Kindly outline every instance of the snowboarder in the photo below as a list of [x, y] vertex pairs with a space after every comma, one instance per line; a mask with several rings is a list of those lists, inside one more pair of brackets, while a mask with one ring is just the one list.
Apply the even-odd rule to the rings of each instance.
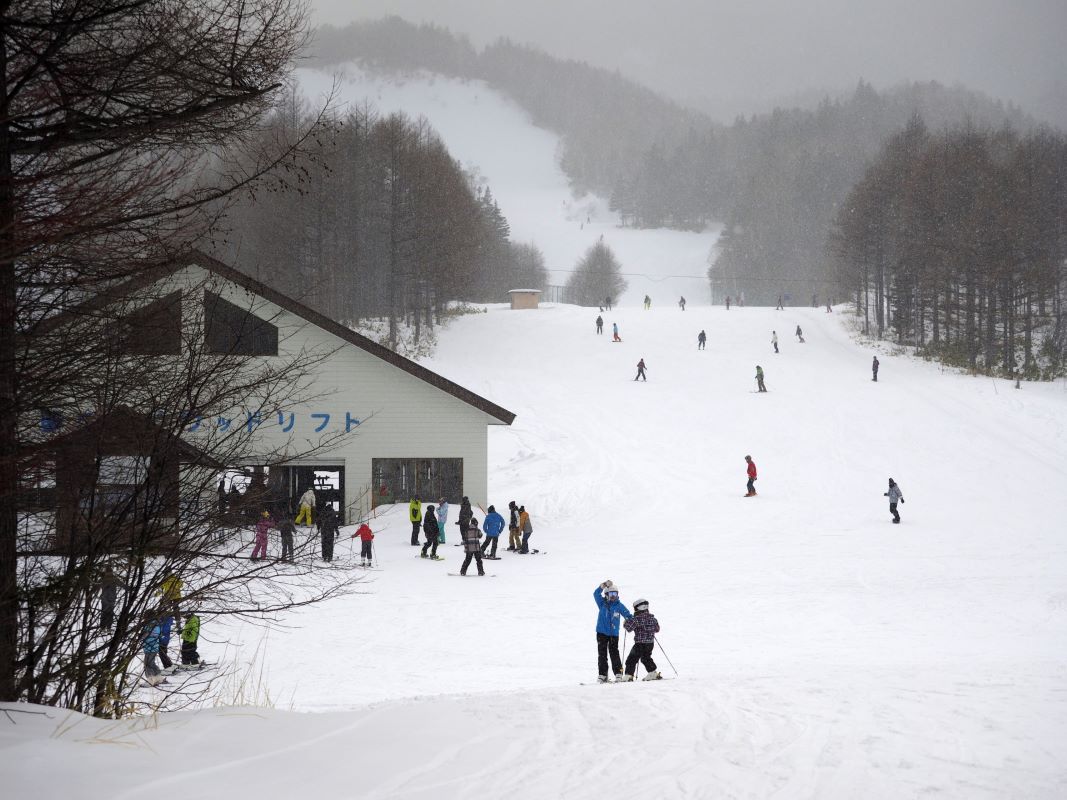
[[267, 551], [268, 531], [276, 526], [268, 511], [264, 510], [257, 521], [255, 529], [255, 544], [250, 559], [254, 561], [266, 557]]
[[649, 602], [644, 599], [639, 599], [634, 602], [633, 608], [634, 616], [623, 624], [627, 631], [634, 632], [635, 642], [625, 661], [625, 674], [620, 680], [627, 682], [633, 681], [637, 664], [639, 660], [645, 668], [647, 673], [643, 680], [657, 680], [662, 678], [652, 657], [652, 653], [655, 643], [655, 634], [660, 631], [660, 626], [654, 615], [649, 612]]
[[776, 332], [772, 330], [772, 337], [771, 342], [774, 348], [774, 351], [776, 354], [779, 353], [778, 342], [778, 338]]
[[747, 485], [747, 493], [745, 497], [755, 496], [757, 493], [754, 487], [754, 483], [757, 479], [757, 468], [750, 455], [746, 455], [745, 460], [747, 463], [747, 474], [748, 478]]
[[482, 554], [491, 549], [488, 558], [496, 558], [499, 537], [505, 526], [505, 522], [502, 516], [496, 512], [494, 505], [488, 506], [488, 513], [483, 523], [483, 530], [485, 534], [485, 541], [482, 546]]
[[728, 311], [730, 308], [731, 301], [731, 297], [727, 295], [726, 300], [726, 310]]
[[639, 378], [642, 380], [647, 382], [647, 378], [645, 374], [646, 367], [642, 357], [639, 361], [637, 365], [637, 374], [634, 379], [636, 382]]
[[644, 298], [644, 310], [650, 310], [651, 304], [651, 297], [646, 294]]
[[702, 329], [698, 335], [698, 350], [704, 350], [706, 342], [706, 333]]
[[295, 529], [295, 524], [286, 517], [278, 526], [281, 542], [281, 560], [286, 561], [293, 561], [293, 553]]
[[[433, 505], [428, 505], [426, 509], [422, 524], [426, 540], [422, 547], [421, 558], [437, 558], [437, 548], [439, 541], [439, 525], [435, 514]], [[427, 551], [430, 550], [429, 556]]]
[[818, 303], [817, 302], [817, 294], [813, 293], [812, 298], [812, 308], [813, 308], [817, 307]]
[[446, 543], [446, 531], [447, 519], [449, 508], [449, 504], [446, 498], [442, 497], [438, 504], [437, 515], [439, 531], [439, 543], [442, 544]]
[[482, 558], [482, 552], [479, 543], [481, 536], [477, 519], [472, 517], [464, 529], [463, 535], [463, 544], [466, 555], [459, 574], [465, 576], [472, 559], [476, 560], [477, 564], [478, 576], [485, 576]]
[[339, 525], [339, 520], [336, 512], [331, 505], [327, 505], [322, 511], [320, 516], [321, 525], [320, 532], [322, 556], [323, 560], [328, 562], [332, 562], [334, 543], [338, 533]]
[[519, 523], [522, 536], [521, 547], [518, 552], [521, 554], [528, 554], [529, 550], [528, 543], [533, 531], [532, 523], [529, 515], [524, 506], [519, 506]]
[[826, 313], [832, 313], [832, 308], [830, 300], [827, 300], [826, 305]]
[[872, 366], [872, 380], [877, 383], [878, 377], [878, 372], [880, 364], [876, 354], [873, 359]]
[[599, 336], [603, 331], [603, 321], [602, 316], [598, 316], [595, 321], [596, 325], [596, 332]]
[[619, 331], [617, 323], [613, 323], [613, 342], [620, 342], [622, 341], [619, 335]]
[[309, 487], [299, 499], [299, 509], [298, 514], [295, 520], [295, 525], [300, 525], [302, 519], [306, 521], [304, 523], [309, 529], [312, 525], [312, 511], [316, 506], [316, 496], [312, 487]]
[[469, 499], [467, 496], [462, 496], [461, 506], [457, 523], [460, 529], [461, 535], [465, 532], [473, 513]]
[[685, 309], [686, 301], [684, 297], [685, 296], [681, 296], [679, 302], [679, 306], [684, 313]]
[[200, 619], [194, 608], [190, 613], [180, 631], [181, 646], [180, 653], [180, 660], [182, 665], [200, 665], [200, 658], [197, 649], [200, 627]]
[[889, 505], [890, 511], [893, 516], [893, 524], [900, 524], [900, 517], [897, 508], [898, 502], [902, 504], [905, 502], [900, 488], [891, 477], [889, 479], [889, 487], [887, 492], [883, 496], [889, 497]]
[[805, 341], [802, 332], [801, 326], [798, 324], [796, 328], [795, 334], [798, 339], [799, 343], [804, 343]]
[[756, 369], [755, 379], [758, 385], [758, 392], [767, 392], [764, 381], [764, 373], [761, 366], [757, 364]]
[[371, 529], [367, 523], [363, 523], [350, 538], [354, 538], [359, 537], [361, 541], [361, 562], [360, 566], [367, 567], [372, 566], [373, 560], [373, 543], [374, 535]]
[[419, 546], [419, 535], [422, 525], [422, 516], [421, 501], [417, 500], [416, 498], [412, 497], [409, 502], [409, 520], [412, 524], [411, 543], [412, 546]]
[[519, 511], [516, 502], [513, 500], [509, 502], [510, 519], [509, 520], [509, 545], [507, 550], [514, 551], [521, 549], [521, 532], [519, 522]]
[[784, 308], [781, 294], [780, 296], [779, 294], [777, 303], [776, 310], [784, 310]]
[[613, 672], [618, 678], [622, 677], [623, 667], [618, 647], [619, 633], [619, 619], [620, 615], [628, 620], [632, 618], [632, 614], [620, 600], [618, 588], [609, 578], [594, 589], [594, 600], [599, 609], [596, 629], [598, 652], [598, 683], [609, 683], [608, 664], [608, 656], [610, 655]]

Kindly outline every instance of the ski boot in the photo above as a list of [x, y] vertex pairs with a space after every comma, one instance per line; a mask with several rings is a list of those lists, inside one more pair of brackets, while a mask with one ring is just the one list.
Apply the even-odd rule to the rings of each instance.
[[663, 678], [659, 670], [654, 671], [649, 673], [641, 680], [646, 681], [659, 680]]
[[597, 682], [601, 684], [605, 684], [610, 682], [608, 675], [598, 675]]
[[634, 675], [623, 674], [622, 676], [618, 677], [616, 682], [634, 682]]

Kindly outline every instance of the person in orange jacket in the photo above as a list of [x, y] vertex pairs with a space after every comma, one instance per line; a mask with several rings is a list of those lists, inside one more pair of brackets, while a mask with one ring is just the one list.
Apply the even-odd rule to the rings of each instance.
[[351, 537], [353, 539], [358, 536], [361, 541], [361, 567], [372, 567], [373, 559], [372, 543], [375, 536], [367, 523], [363, 523]]

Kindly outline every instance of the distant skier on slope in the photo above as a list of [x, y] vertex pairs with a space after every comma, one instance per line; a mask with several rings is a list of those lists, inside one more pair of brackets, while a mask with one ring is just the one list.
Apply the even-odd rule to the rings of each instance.
[[802, 331], [801, 326], [798, 324], [796, 328], [795, 334], [798, 339], [799, 343], [803, 343], [805, 342]]
[[652, 302], [650, 296], [646, 294], [644, 298], [644, 310], [650, 310], [651, 304]]
[[633, 681], [637, 663], [639, 659], [647, 671], [644, 681], [657, 680], [662, 678], [652, 657], [656, 633], [660, 632], [660, 626], [655, 616], [649, 612], [649, 602], [644, 599], [639, 599], [634, 602], [634, 617], [625, 621], [624, 626], [627, 630], [635, 633], [635, 642], [626, 659], [624, 676], [620, 680], [626, 682]]
[[892, 478], [889, 478], [889, 487], [887, 492], [883, 496], [889, 497], [889, 505], [890, 511], [893, 516], [893, 524], [900, 524], [900, 517], [897, 508], [898, 502], [903, 504], [904, 500], [901, 489]]
[[599, 314], [595, 321], [596, 327], [596, 334], [601, 335], [603, 331], [603, 318]]
[[730, 310], [731, 301], [731, 297], [727, 296], [725, 301], [726, 311]]
[[772, 330], [772, 337], [771, 342], [774, 348], [774, 352], [779, 354], [778, 339], [776, 331]]
[[619, 331], [617, 323], [613, 323], [612, 327], [613, 329], [613, 342], [620, 342], [622, 341], [619, 335]]
[[637, 365], [637, 374], [633, 380], [636, 381], [640, 378], [642, 380], [647, 382], [647, 378], [645, 374], [646, 367], [642, 357], [639, 361]]
[[621, 615], [628, 620], [632, 618], [632, 614], [620, 600], [618, 588], [610, 579], [601, 583], [594, 591], [593, 596], [599, 610], [596, 628], [598, 651], [598, 683], [609, 683], [608, 664], [608, 655], [611, 659], [612, 669], [616, 676], [622, 678], [623, 667], [618, 647], [619, 633], [619, 619]]
[[758, 386], [758, 392], [767, 392], [764, 381], [764, 373], [761, 366], [757, 364], [756, 369], [755, 379]]
[[702, 329], [698, 335], [698, 350], [704, 350], [706, 343], [706, 333]]
[[750, 455], [746, 455], [745, 460], [747, 463], [747, 474], [748, 478], [747, 485], [747, 493], [745, 497], [755, 496], [757, 493], [754, 487], [754, 483], [757, 479], [757, 469], [755, 464]]
[[873, 357], [872, 368], [872, 381], [877, 382], [878, 378], [878, 372], [880, 363], [876, 355]]
[[683, 312], [685, 311], [686, 301], [684, 297], [685, 296], [681, 296], [679, 302], [679, 306]]

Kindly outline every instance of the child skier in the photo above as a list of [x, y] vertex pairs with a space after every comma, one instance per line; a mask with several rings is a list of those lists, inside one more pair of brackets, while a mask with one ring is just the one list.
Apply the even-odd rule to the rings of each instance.
[[286, 517], [278, 526], [281, 542], [281, 561], [293, 561], [293, 553], [295, 529], [295, 524]]
[[623, 673], [623, 667], [618, 648], [619, 630], [619, 617], [623, 616], [629, 621], [633, 616], [620, 600], [618, 588], [609, 578], [594, 589], [593, 597], [599, 609], [596, 629], [598, 652], [598, 683], [609, 683], [608, 666], [608, 656], [610, 655], [613, 672], [621, 680]]
[[472, 559], [477, 561], [478, 576], [485, 576], [482, 558], [482, 552], [479, 543], [481, 537], [481, 533], [478, 527], [478, 520], [472, 517], [463, 532], [463, 542], [466, 555], [459, 574], [465, 576]]
[[197, 648], [200, 626], [200, 619], [194, 608], [189, 615], [180, 631], [181, 645], [180, 656], [182, 665], [197, 665], [201, 663]]
[[275, 526], [269, 512], [264, 510], [256, 524], [255, 533], [255, 542], [253, 550], [249, 559], [255, 561], [266, 557], [267, 551], [268, 531]]
[[483, 530], [486, 537], [481, 549], [484, 555], [486, 551], [491, 549], [491, 553], [487, 557], [493, 559], [497, 558], [497, 549], [500, 534], [505, 526], [505, 522], [502, 516], [496, 512], [494, 505], [489, 505], [488, 512], [483, 524]]
[[425, 514], [423, 521], [423, 530], [426, 540], [422, 548], [421, 557], [437, 559], [437, 549], [439, 542], [439, 528], [433, 505], [428, 505]]
[[371, 567], [373, 560], [373, 555], [372, 544], [374, 535], [368, 524], [363, 523], [350, 538], [354, 538], [359, 537], [361, 541], [361, 562], [360, 566], [367, 567]]
[[161, 629], [157, 620], [147, 623], [145, 630], [145, 635], [142, 646], [144, 657], [144, 671], [145, 679], [149, 684], [154, 686], [165, 680], [156, 661], [158, 655]]
[[893, 516], [893, 524], [900, 524], [900, 517], [897, 508], [898, 501], [901, 505], [904, 501], [900, 488], [891, 477], [889, 479], [889, 487], [887, 492], [883, 496], [889, 497], [889, 505], [890, 511]]
[[660, 632], [660, 626], [654, 615], [649, 612], [649, 602], [644, 599], [639, 599], [634, 602], [634, 616], [624, 623], [625, 629], [635, 633], [635, 642], [626, 660], [624, 676], [620, 680], [633, 682], [637, 663], [640, 660], [647, 673], [643, 680], [657, 680], [662, 678], [652, 657], [656, 633]]
[[748, 482], [747, 483], [747, 493], [745, 497], [755, 496], [757, 493], [754, 487], [754, 483], [757, 478], [757, 469], [755, 464], [750, 455], [746, 455]]

